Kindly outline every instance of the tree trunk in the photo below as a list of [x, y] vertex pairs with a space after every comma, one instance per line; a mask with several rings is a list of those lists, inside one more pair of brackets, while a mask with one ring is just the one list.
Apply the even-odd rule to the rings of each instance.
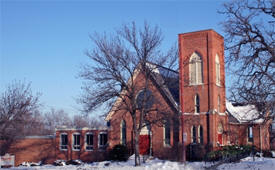
[[139, 166], [140, 165], [140, 161], [139, 148], [139, 133], [135, 133], [135, 166]]
[[138, 131], [135, 118], [133, 118], [133, 122], [134, 136], [135, 134], [134, 139], [134, 144], [135, 160], [135, 166], [139, 166], [140, 164], [139, 148], [139, 131]]

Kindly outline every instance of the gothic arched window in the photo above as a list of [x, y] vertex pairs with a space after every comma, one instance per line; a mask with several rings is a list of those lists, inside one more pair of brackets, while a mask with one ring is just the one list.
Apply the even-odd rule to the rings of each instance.
[[215, 64], [216, 78], [216, 84], [219, 85], [220, 85], [220, 64], [219, 57], [220, 56], [216, 55], [215, 60]]
[[150, 109], [152, 106], [154, 102], [154, 97], [152, 91], [151, 91], [148, 89], [144, 89], [140, 91], [139, 92], [136, 98], [137, 105], [138, 109]]
[[193, 85], [201, 84], [203, 83], [202, 74], [202, 67], [203, 65], [201, 57], [196, 53], [193, 53], [190, 58], [189, 63], [189, 76], [190, 84]]
[[169, 121], [166, 121], [164, 125], [164, 144], [167, 146], [171, 145], [170, 144], [171, 133], [170, 130], [170, 125]]
[[218, 102], [217, 111], [219, 114], [221, 110], [220, 109], [220, 104], [221, 106], [220, 101], [220, 95], [218, 95], [217, 102]]
[[192, 126], [191, 129], [191, 143], [196, 143], [197, 141], [196, 131], [196, 127], [194, 126]]
[[198, 128], [198, 143], [203, 144], [203, 127], [200, 125]]
[[122, 119], [121, 126], [121, 143], [122, 145], [126, 145], [126, 122], [123, 120]]

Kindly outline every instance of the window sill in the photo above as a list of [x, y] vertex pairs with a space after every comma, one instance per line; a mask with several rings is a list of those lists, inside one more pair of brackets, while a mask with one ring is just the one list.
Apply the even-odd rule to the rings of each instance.
[[[61, 147], [60, 145], [59, 150], [62, 151], [67, 151], [68, 150], [67, 145], [65, 150], [65, 148], [64, 146], [66, 145], [62, 145]], [[62, 148], [62, 146], [64, 147], [64, 148]]]
[[204, 85], [204, 83], [200, 83], [196, 84], [189, 84], [189, 86], [193, 86]]
[[173, 147], [170, 145], [172, 144], [164, 144], [164, 147], [169, 148]]
[[216, 83], [216, 84], [218, 87], [222, 87], [221, 84]]

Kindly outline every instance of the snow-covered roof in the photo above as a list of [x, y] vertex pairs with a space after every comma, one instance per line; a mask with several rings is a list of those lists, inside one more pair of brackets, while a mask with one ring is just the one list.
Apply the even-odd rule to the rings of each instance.
[[256, 123], [262, 123], [264, 119], [262, 118], [260, 118], [260, 114], [254, 105], [242, 105], [234, 106], [231, 102], [227, 101], [226, 102], [226, 108], [230, 115], [234, 117], [240, 123], [249, 123], [247, 122]]

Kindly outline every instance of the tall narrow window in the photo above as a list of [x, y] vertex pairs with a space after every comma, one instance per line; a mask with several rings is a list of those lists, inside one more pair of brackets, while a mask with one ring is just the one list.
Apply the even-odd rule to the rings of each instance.
[[62, 133], [60, 136], [60, 150], [67, 150], [68, 141], [68, 137], [66, 133]]
[[101, 149], [105, 149], [107, 144], [107, 133], [105, 132], [101, 132], [99, 135], [99, 148]]
[[192, 126], [191, 129], [191, 143], [196, 143], [197, 141], [196, 131], [196, 127], [194, 126]]
[[123, 120], [122, 119], [121, 126], [121, 143], [122, 145], [126, 145], [126, 122]]
[[216, 84], [219, 85], [220, 85], [220, 66], [219, 57], [220, 56], [216, 55], [215, 62], [215, 67], [216, 71], [215, 69], [216, 73]]
[[203, 127], [200, 125], [198, 128], [198, 143], [203, 144]]
[[169, 121], [166, 121], [164, 125], [164, 143], [167, 147], [168, 146], [171, 144], [170, 141], [171, 134], [170, 129], [170, 125]]
[[199, 96], [200, 95], [196, 94], [194, 99], [195, 107], [195, 113], [199, 113], [200, 111], [200, 101]]
[[190, 79], [189, 77], [190, 83], [192, 85], [201, 84], [203, 82], [202, 75], [203, 71], [202, 73], [202, 60], [200, 56], [196, 53], [193, 53], [190, 58], [189, 63], [189, 75]]
[[220, 113], [220, 95], [218, 95], [217, 102], [218, 102], [217, 105], [218, 105], [217, 108], [217, 112]]
[[73, 133], [73, 147], [72, 145], [73, 149], [73, 150], [78, 151], [80, 150], [80, 134], [79, 133], [75, 133], [74, 135]]
[[253, 128], [254, 127], [250, 126], [248, 128], [248, 142], [253, 142]]
[[91, 151], [89, 150], [93, 150], [93, 133], [89, 132], [90, 133], [86, 133], [86, 150]]

